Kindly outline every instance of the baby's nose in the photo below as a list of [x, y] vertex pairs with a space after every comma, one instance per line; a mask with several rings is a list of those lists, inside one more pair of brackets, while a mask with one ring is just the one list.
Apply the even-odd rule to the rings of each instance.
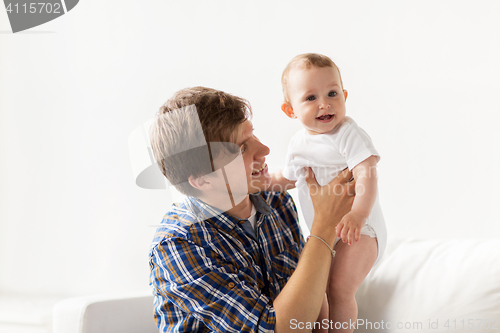
[[330, 108], [330, 104], [325, 100], [322, 100], [320, 106], [320, 108]]

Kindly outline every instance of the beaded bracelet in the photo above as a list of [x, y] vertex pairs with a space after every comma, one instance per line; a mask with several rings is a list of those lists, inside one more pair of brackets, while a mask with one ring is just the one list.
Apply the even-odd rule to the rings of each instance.
[[308, 242], [309, 238], [313, 237], [318, 239], [324, 243], [330, 250], [332, 254], [332, 260], [335, 257], [336, 251], [332, 249], [328, 243], [324, 240], [318, 236], [314, 235], [309, 235], [306, 240], [307, 240]]

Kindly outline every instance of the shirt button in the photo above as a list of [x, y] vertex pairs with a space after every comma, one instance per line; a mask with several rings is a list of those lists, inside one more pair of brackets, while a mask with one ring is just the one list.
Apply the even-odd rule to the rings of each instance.
[[233, 282], [229, 282], [231, 283], [228, 283], [228, 288], [230, 289], [234, 288], [235, 284]]

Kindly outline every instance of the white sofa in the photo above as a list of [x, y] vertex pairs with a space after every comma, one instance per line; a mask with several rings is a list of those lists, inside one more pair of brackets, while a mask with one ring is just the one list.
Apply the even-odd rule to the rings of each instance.
[[153, 317], [153, 297], [150, 292], [140, 294], [104, 295], [71, 298], [61, 301], [54, 306], [53, 317], [53, 333], [129, 333], [133, 332], [142, 333], [158, 333]]
[[[379, 264], [374, 268], [358, 290], [357, 297], [359, 306], [358, 325], [356, 332], [472, 332], [476, 333], [489, 332], [500, 332], [500, 239], [491, 240], [390, 240], [385, 255]], [[54, 333], [127, 333], [138, 332], [142, 333], [157, 332], [152, 317], [152, 295], [124, 295], [112, 297], [100, 296], [69, 299], [56, 304], [54, 311]]]

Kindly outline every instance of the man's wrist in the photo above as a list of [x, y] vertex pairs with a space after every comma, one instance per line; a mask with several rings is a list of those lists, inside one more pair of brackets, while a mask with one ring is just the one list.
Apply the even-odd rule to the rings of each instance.
[[[320, 237], [333, 247], [336, 237], [336, 230], [335, 228], [338, 223], [336, 224], [329, 224], [328, 226], [324, 227], [315, 227], [315, 222], [317, 221], [316, 217], [315, 217], [313, 222], [313, 226], [310, 231], [310, 235], [315, 235]], [[320, 220], [320, 217], [318, 217], [318, 220]], [[317, 223], [316, 223], [317, 226], [319, 224]]]
[[307, 241], [309, 241], [310, 238], [315, 238], [324, 243], [328, 248], [331, 252], [332, 258], [333, 260], [335, 257], [336, 251], [329, 245], [327, 241], [326, 241], [320, 237], [312, 234], [307, 237]]

